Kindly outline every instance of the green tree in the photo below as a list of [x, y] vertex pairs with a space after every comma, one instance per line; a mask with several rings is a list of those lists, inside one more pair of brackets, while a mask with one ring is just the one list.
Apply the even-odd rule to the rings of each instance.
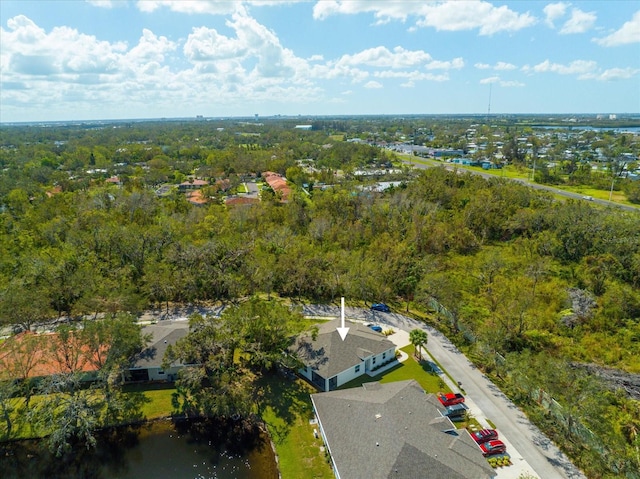
[[410, 332], [409, 337], [411, 344], [413, 344], [415, 348], [415, 354], [418, 359], [422, 359], [422, 347], [426, 346], [428, 339], [428, 335], [424, 330], [420, 329], [414, 329]]

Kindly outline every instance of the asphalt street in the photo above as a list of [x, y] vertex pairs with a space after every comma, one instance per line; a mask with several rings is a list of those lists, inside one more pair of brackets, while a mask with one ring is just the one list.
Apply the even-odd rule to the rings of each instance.
[[[564, 197], [586, 201], [604, 206], [615, 207], [628, 211], [640, 212], [640, 208], [622, 204], [611, 201], [594, 198], [589, 200], [584, 199], [583, 195], [548, 186], [535, 183], [522, 179], [511, 179], [511, 181], [515, 181], [539, 190], [545, 190]], [[402, 161], [406, 164], [411, 165], [415, 168], [420, 169], [425, 169], [435, 167], [444, 167], [452, 172], [458, 165], [449, 163], [444, 163], [439, 161], [420, 159], [420, 161], [410, 160], [403, 157]], [[499, 178], [499, 176], [481, 171], [472, 170], [464, 168], [457, 170], [463, 172], [468, 172], [472, 174], [481, 176], [488, 179], [495, 178]]]
[[[528, 419], [516, 405], [512, 402], [441, 333], [429, 326], [400, 314], [376, 312], [359, 308], [346, 307], [344, 312], [347, 318], [372, 322], [408, 331], [417, 328], [425, 330], [429, 335], [427, 350], [453, 378], [461, 383], [461, 387], [483, 413], [484, 417], [492, 422], [501, 435], [505, 436], [522, 457], [541, 479], [563, 478], [570, 479], [586, 479], [585, 475], [573, 465], [554, 443], [535, 426]], [[303, 307], [303, 315], [328, 318], [340, 316], [339, 307], [327, 305], [312, 305]]]

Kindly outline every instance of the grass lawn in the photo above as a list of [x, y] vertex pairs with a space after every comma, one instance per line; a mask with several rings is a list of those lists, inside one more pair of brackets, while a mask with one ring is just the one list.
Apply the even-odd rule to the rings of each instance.
[[130, 393], [143, 393], [146, 399], [142, 406], [142, 414], [145, 419], [154, 419], [171, 416], [173, 409], [171, 400], [175, 387], [171, 384], [159, 383], [157, 384], [151, 384], [129, 385], [125, 386], [124, 391]]
[[382, 383], [386, 383], [411, 379], [415, 379], [427, 393], [447, 392], [451, 391], [436, 373], [432, 372], [428, 364], [424, 361], [418, 362], [414, 357], [414, 346], [410, 345], [402, 348], [402, 351], [408, 354], [409, 358], [395, 367], [377, 376], [372, 377], [365, 375], [359, 377], [351, 381], [340, 387], [340, 389], [346, 389], [360, 386], [364, 383], [374, 381], [378, 381]]
[[269, 375], [260, 379], [259, 386], [263, 392], [263, 397], [259, 404], [259, 414], [266, 423], [276, 448], [279, 461], [279, 467], [283, 479], [329, 479], [334, 477], [330, 466], [321, 448], [324, 444], [320, 438], [316, 439], [312, 431], [318, 427], [309, 423], [313, 416], [312, 406], [309, 394], [316, 392], [312, 387], [302, 380], [287, 380], [278, 375]]

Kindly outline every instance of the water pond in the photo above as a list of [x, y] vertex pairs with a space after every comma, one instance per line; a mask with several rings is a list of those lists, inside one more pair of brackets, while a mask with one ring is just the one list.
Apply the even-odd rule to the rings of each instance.
[[89, 451], [80, 446], [69, 456], [61, 459], [53, 457], [37, 441], [23, 441], [0, 445], [0, 476], [4, 479], [42, 478], [79, 479], [140, 479], [144, 478], [161, 479], [278, 479], [278, 474], [275, 459], [267, 436], [256, 428], [238, 433], [232, 424], [217, 425], [203, 422], [174, 424], [170, 421], [159, 421], [132, 428], [120, 428], [100, 435], [98, 451]]

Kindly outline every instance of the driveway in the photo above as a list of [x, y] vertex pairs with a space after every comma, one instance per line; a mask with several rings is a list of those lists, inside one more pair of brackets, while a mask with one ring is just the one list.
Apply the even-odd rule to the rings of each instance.
[[[532, 424], [520, 409], [512, 402], [481, 372], [440, 332], [429, 326], [400, 314], [376, 312], [360, 308], [345, 307], [345, 318], [380, 324], [383, 328], [390, 327], [408, 332], [417, 328], [425, 330], [429, 334], [427, 350], [454, 379], [460, 382], [468, 398], [470, 409], [481, 424], [487, 425], [487, 418], [493, 423], [506, 444], [514, 466], [497, 470], [499, 479], [516, 479], [523, 471], [535, 475], [542, 479], [562, 478], [569, 479], [586, 479], [585, 475], [573, 465], [551, 440]], [[303, 315], [322, 318], [334, 318], [340, 315], [339, 306], [323, 305], [309, 305], [303, 307]], [[398, 339], [407, 337], [399, 334]]]

